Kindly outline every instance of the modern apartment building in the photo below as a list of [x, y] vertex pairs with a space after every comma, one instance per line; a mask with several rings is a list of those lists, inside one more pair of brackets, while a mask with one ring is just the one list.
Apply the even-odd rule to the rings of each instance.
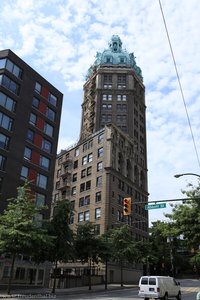
[[[10, 50], [2, 50], [0, 53], [0, 214], [7, 207], [7, 200], [17, 196], [17, 187], [23, 184], [25, 179], [31, 182], [31, 188], [35, 195], [35, 202], [37, 206], [41, 206], [45, 205], [49, 208], [37, 216], [39, 220], [50, 216], [50, 209], [52, 198], [54, 170], [57, 150], [57, 146], [63, 94], [50, 83], [46, 80]], [[3, 277], [9, 269], [5, 268]], [[22, 270], [23, 274], [25, 275], [26, 270]]]
[[[61, 199], [68, 199], [73, 203], [74, 211], [70, 221], [71, 226], [75, 231], [77, 225], [89, 221], [94, 222], [97, 234], [102, 234], [107, 230], [127, 223], [133, 236], [137, 240], [145, 240], [148, 236], [148, 212], [144, 209], [148, 198], [147, 177], [146, 118], [145, 91], [141, 70], [136, 64], [134, 55], [122, 49], [121, 39], [117, 36], [112, 36], [108, 49], [96, 54], [96, 60], [88, 72], [86, 81], [83, 88], [84, 92], [82, 107], [82, 116], [79, 142], [70, 148], [62, 151], [57, 158], [54, 179], [55, 184], [54, 189], [53, 206]], [[132, 197], [132, 211], [130, 216], [123, 216], [123, 197]], [[110, 281], [117, 280], [117, 273], [110, 269]], [[139, 273], [135, 270], [137, 277]]]

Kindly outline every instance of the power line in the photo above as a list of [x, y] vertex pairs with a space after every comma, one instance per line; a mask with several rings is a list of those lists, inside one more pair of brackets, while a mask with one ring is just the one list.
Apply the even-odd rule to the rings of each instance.
[[179, 86], [181, 93], [183, 102], [185, 109], [186, 114], [190, 131], [192, 138], [193, 143], [196, 155], [199, 167], [200, 167], [200, 161], [196, 145], [192, 128], [189, 115], [187, 108], [185, 99], [181, 83], [179, 75], [175, 58], [173, 51], [173, 50], [169, 35], [166, 23], [165, 18], [162, 7], [161, 1], [159, 0], [159, 3], [161, 12], [163, 19], [164, 24], [167, 36], [170, 48], [172, 57], [173, 59], [175, 69], [177, 78], [178, 80]]

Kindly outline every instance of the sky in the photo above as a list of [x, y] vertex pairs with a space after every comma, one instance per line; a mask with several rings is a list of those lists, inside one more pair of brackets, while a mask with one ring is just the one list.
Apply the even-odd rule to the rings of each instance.
[[[178, 179], [174, 178], [174, 174], [190, 172], [200, 174], [200, 168], [187, 118], [185, 106], [187, 109], [198, 156], [200, 147], [200, 30], [199, 22], [200, 6], [200, 0], [160, 0], [125, 0], [101, 0], [0, 0], [0, 49], [10, 49], [14, 52], [64, 94], [58, 150], [65, 149], [78, 141], [80, 128], [81, 105], [83, 98], [83, 86], [88, 69], [94, 62], [96, 53], [108, 48], [108, 43], [112, 35], [119, 35], [123, 43], [122, 48], [134, 53], [137, 65], [141, 68], [146, 90], [148, 182], [149, 201], [180, 198], [185, 197], [181, 191], [187, 189], [188, 183], [198, 184], [198, 176], [184, 176]], [[185, 101], [184, 105], [164, 24], [160, 7], [161, 3], [175, 59]], [[164, 214], [170, 212], [173, 202], [164, 209], [149, 210], [151, 221], [165, 220]]]

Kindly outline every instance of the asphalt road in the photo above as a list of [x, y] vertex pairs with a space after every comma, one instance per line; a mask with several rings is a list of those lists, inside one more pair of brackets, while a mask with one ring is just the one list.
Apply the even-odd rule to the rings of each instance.
[[[89, 294], [74, 295], [70, 295], [67, 297], [62, 297], [62, 299], [68, 299], [73, 300], [71, 299], [88, 300], [119, 300], [123, 299], [126, 300], [130, 299], [135, 300], [144, 299], [137, 297], [138, 291], [139, 290], [135, 289], [127, 288], [127, 289], [108, 291], [103, 291], [100, 293], [87, 295]], [[186, 280], [179, 280], [181, 286], [182, 296], [182, 300], [196, 300], [196, 295], [197, 293], [200, 289], [200, 280], [184, 279]]]
[[[108, 291], [103, 290], [99, 292], [89, 293], [86, 291], [81, 294], [74, 294], [58, 295], [54, 297], [53, 295], [43, 295], [43, 297], [40, 297], [39, 294], [32, 297], [28, 295], [27, 294], [24, 298], [20, 297], [20, 299], [36, 299], [40, 300], [45, 299], [50, 300], [54, 299], [85, 300], [122, 300], [120, 299], [127, 300], [131, 299], [134, 300], [144, 299], [137, 296], [138, 292], [137, 288], [122, 288], [124, 289], [110, 290], [106, 290]], [[179, 280], [181, 286], [182, 296], [182, 300], [196, 300], [196, 295], [199, 290], [200, 292], [200, 280], [188, 279], [184, 279], [186, 280]], [[10, 300], [12, 299], [10, 298], [6, 298], [6, 299]], [[173, 298], [172, 298], [168, 300], [173, 300]], [[13, 299], [17, 299], [15, 298], [11, 298]]]

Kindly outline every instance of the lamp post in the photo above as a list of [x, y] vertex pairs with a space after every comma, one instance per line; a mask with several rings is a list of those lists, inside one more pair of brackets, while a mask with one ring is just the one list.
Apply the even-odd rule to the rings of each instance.
[[195, 173], [181, 173], [183, 174], [178, 174], [174, 175], [175, 178], [179, 178], [180, 177], [189, 175], [199, 177], [200, 179], [200, 175]]

